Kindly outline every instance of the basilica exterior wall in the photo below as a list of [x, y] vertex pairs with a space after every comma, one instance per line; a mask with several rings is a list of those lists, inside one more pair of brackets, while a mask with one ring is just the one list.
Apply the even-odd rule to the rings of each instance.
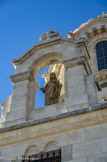
[[[101, 91], [100, 85], [106, 82], [106, 68], [99, 71], [95, 60], [96, 58], [93, 52], [95, 45], [94, 43], [106, 32], [105, 26], [100, 29], [101, 26], [107, 19], [98, 18], [89, 22], [73, 33], [68, 33], [73, 36], [69, 38], [62, 37], [57, 31], [50, 31], [42, 35], [39, 42], [33, 46], [19, 58], [13, 60], [13, 65], [15, 66], [16, 70], [15, 74], [10, 76], [11, 81], [13, 85], [13, 91], [11, 96], [3, 102], [2, 106], [3, 110], [0, 131], [0, 157], [1, 162], [7, 161], [8, 162], [21, 162], [23, 157], [28, 157], [32, 155], [40, 155], [41, 153], [45, 153], [57, 150], [61, 150], [61, 162], [107, 162], [107, 101], [104, 100], [100, 103], [98, 95]], [[50, 65], [49, 74], [54, 70], [63, 87], [62, 90], [59, 103], [36, 109], [34, 109], [35, 95], [39, 87], [37, 80], [37, 76], [41, 69], [48, 65]], [[49, 76], [44, 74], [46, 82], [49, 80]], [[106, 94], [103, 90], [102, 98], [105, 99]], [[93, 58], [95, 63], [95, 64], [91, 66]], [[97, 25], [98, 29], [96, 32], [95, 25]], [[85, 41], [81, 39], [84, 36]], [[106, 35], [105, 33], [104, 39], [106, 39]], [[99, 35], [95, 35], [99, 33]]]
[[23, 155], [28, 156], [28, 155], [37, 154], [41, 152], [45, 152], [54, 150], [61, 149], [61, 161], [64, 162], [69, 162], [67, 161], [76, 162], [98, 162], [96, 161], [105, 162], [107, 161], [107, 123], [106, 125], [107, 119], [107, 104], [104, 104], [101, 109], [101, 105], [94, 107], [93, 107], [91, 111], [90, 109], [82, 111], [78, 111], [72, 112], [72, 114], [68, 113], [58, 116], [47, 118], [40, 120], [32, 121], [28, 122], [24, 125], [25, 124], [20, 124], [19, 126], [15, 126], [8, 128], [2, 128], [0, 131], [1, 136], [0, 137], [1, 138], [0, 143], [0, 155], [3, 160], [4, 157], [5, 161], [7, 159], [8, 162], [10, 157], [10, 161], [16, 159], [21, 159]]

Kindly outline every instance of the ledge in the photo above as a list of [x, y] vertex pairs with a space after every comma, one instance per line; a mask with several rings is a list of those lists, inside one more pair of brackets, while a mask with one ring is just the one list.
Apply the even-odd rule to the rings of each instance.
[[103, 103], [102, 103], [95, 105], [82, 109], [69, 112], [63, 113], [62, 114], [53, 116], [40, 119], [36, 120], [25, 121], [27, 122], [20, 124], [18, 124], [16, 125], [3, 128], [0, 128], [0, 133], [8, 131], [11, 131], [17, 129], [28, 127], [39, 124], [52, 121], [55, 120], [65, 118], [67, 117], [81, 114], [93, 111], [101, 110], [107, 108], [107, 102]]
[[83, 54], [82, 56], [74, 58], [70, 60], [63, 61], [63, 62], [65, 66], [65, 68], [69, 68], [79, 65], [83, 65], [85, 69], [87, 74], [90, 75], [92, 74], [92, 72], [88, 62], [85, 56]]
[[20, 82], [24, 80], [30, 80], [30, 81], [34, 79], [34, 77], [32, 71], [26, 71], [28, 72], [18, 73], [20, 74], [11, 75], [10, 78], [12, 83]]
[[98, 79], [100, 84], [101, 84], [107, 81], [107, 69], [103, 69], [99, 71], [93, 76]]

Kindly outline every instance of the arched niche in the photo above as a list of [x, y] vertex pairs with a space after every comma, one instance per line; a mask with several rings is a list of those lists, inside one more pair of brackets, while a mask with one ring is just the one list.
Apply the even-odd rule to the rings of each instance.
[[39, 149], [38, 146], [34, 145], [30, 145], [25, 151], [24, 156], [28, 156], [38, 154], [39, 153]]
[[29, 95], [30, 101], [28, 102], [32, 104], [28, 106], [30, 107], [29, 112], [30, 110], [30, 109], [34, 109], [35, 101], [35, 99], [36, 93], [39, 87], [39, 85], [37, 81], [37, 77], [39, 72], [43, 69], [49, 65], [54, 64], [60, 64], [58, 63], [62, 64], [64, 56], [64, 54], [60, 53], [52, 53], [45, 55], [41, 57], [33, 62], [30, 68], [33, 74], [34, 78], [34, 80], [30, 82], [29, 87]]
[[32, 145], [28, 147], [25, 151], [24, 155], [22, 155], [22, 158], [24, 162], [29, 162], [30, 160], [32, 161], [36, 161], [34, 160], [39, 161], [43, 161], [41, 160], [46, 161], [51, 161], [48, 159], [54, 159], [55, 161], [58, 160], [58, 161], [61, 160], [61, 151], [59, 147], [59, 144], [55, 141], [51, 141], [49, 142], [45, 145], [45, 146], [43, 151], [41, 153], [39, 150], [37, 146], [36, 145]]
[[51, 141], [47, 143], [44, 148], [44, 152], [47, 152], [57, 150], [59, 149], [59, 145], [58, 142], [54, 141]]
[[37, 79], [37, 76], [40, 71], [44, 68], [51, 64], [62, 63], [64, 56], [62, 53], [51, 53], [46, 55], [45, 55], [34, 61], [30, 68], [34, 71], [33, 72], [35, 80]]

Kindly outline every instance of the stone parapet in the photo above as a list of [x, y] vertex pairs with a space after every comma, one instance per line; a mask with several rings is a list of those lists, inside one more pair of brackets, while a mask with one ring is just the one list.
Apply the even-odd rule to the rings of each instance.
[[[75, 118], [76, 115], [80, 115], [80, 117], [83, 113], [85, 118], [85, 114], [89, 113], [87, 114], [89, 114], [93, 112], [93, 113], [97, 111], [100, 112], [105, 112], [107, 111], [106, 108], [107, 110], [107, 102], [104, 103], [100, 103], [92, 106], [87, 107], [82, 109], [65, 112], [60, 114], [48, 117], [46, 117], [36, 120], [37, 119], [33, 120], [30, 120], [16, 125], [10, 126], [4, 128], [0, 128], [0, 133], [6, 132], [10, 130], [10, 131], [13, 130], [27, 127], [36, 125], [49, 122], [50, 121], [58, 120], [61, 119], [70, 117]], [[105, 114], [103, 113], [103, 116], [106, 116], [107, 114], [105, 113]], [[86, 123], [81, 123], [84, 124]], [[104, 120], [106, 120], [105, 118]], [[87, 116], [86, 117], [87, 119]]]

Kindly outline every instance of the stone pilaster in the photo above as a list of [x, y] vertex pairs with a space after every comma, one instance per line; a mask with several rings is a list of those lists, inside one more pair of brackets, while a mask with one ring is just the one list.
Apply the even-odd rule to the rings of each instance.
[[72, 160], [72, 145], [65, 145], [67, 146], [62, 146], [61, 149], [61, 161], [64, 162], [68, 162]]
[[[94, 81], [92, 81], [92, 77], [88, 76], [91, 75], [91, 70], [87, 60], [85, 56], [80, 56], [82, 57], [79, 57], [66, 61], [63, 62], [65, 66], [65, 95], [66, 93], [65, 99], [66, 103], [65, 103], [68, 110], [73, 110], [82, 108], [87, 107], [90, 105], [95, 104], [98, 102], [97, 99], [97, 95], [95, 87], [96, 86]], [[93, 95], [93, 100], [90, 94], [92, 89], [94, 91]], [[94, 86], [94, 90], [93, 89]]]
[[21, 123], [26, 121], [27, 119], [28, 114], [28, 110], [31, 105], [28, 105], [32, 102], [30, 101], [31, 97], [28, 96], [31, 95], [32, 95], [32, 98], [33, 98], [33, 94], [31, 94], [30, 87], [32, 86], [34, 78], [33, 75], [32, 71], [28, 71], [26, 72], [17, 74], [10, 76], [10, 78], [13, 84], [13, 89], [11, 101], [10, 107], [10, 111], [6, 113], [5, 122], [1, 125], [6, 126], [10, 126], [12, 125]]

